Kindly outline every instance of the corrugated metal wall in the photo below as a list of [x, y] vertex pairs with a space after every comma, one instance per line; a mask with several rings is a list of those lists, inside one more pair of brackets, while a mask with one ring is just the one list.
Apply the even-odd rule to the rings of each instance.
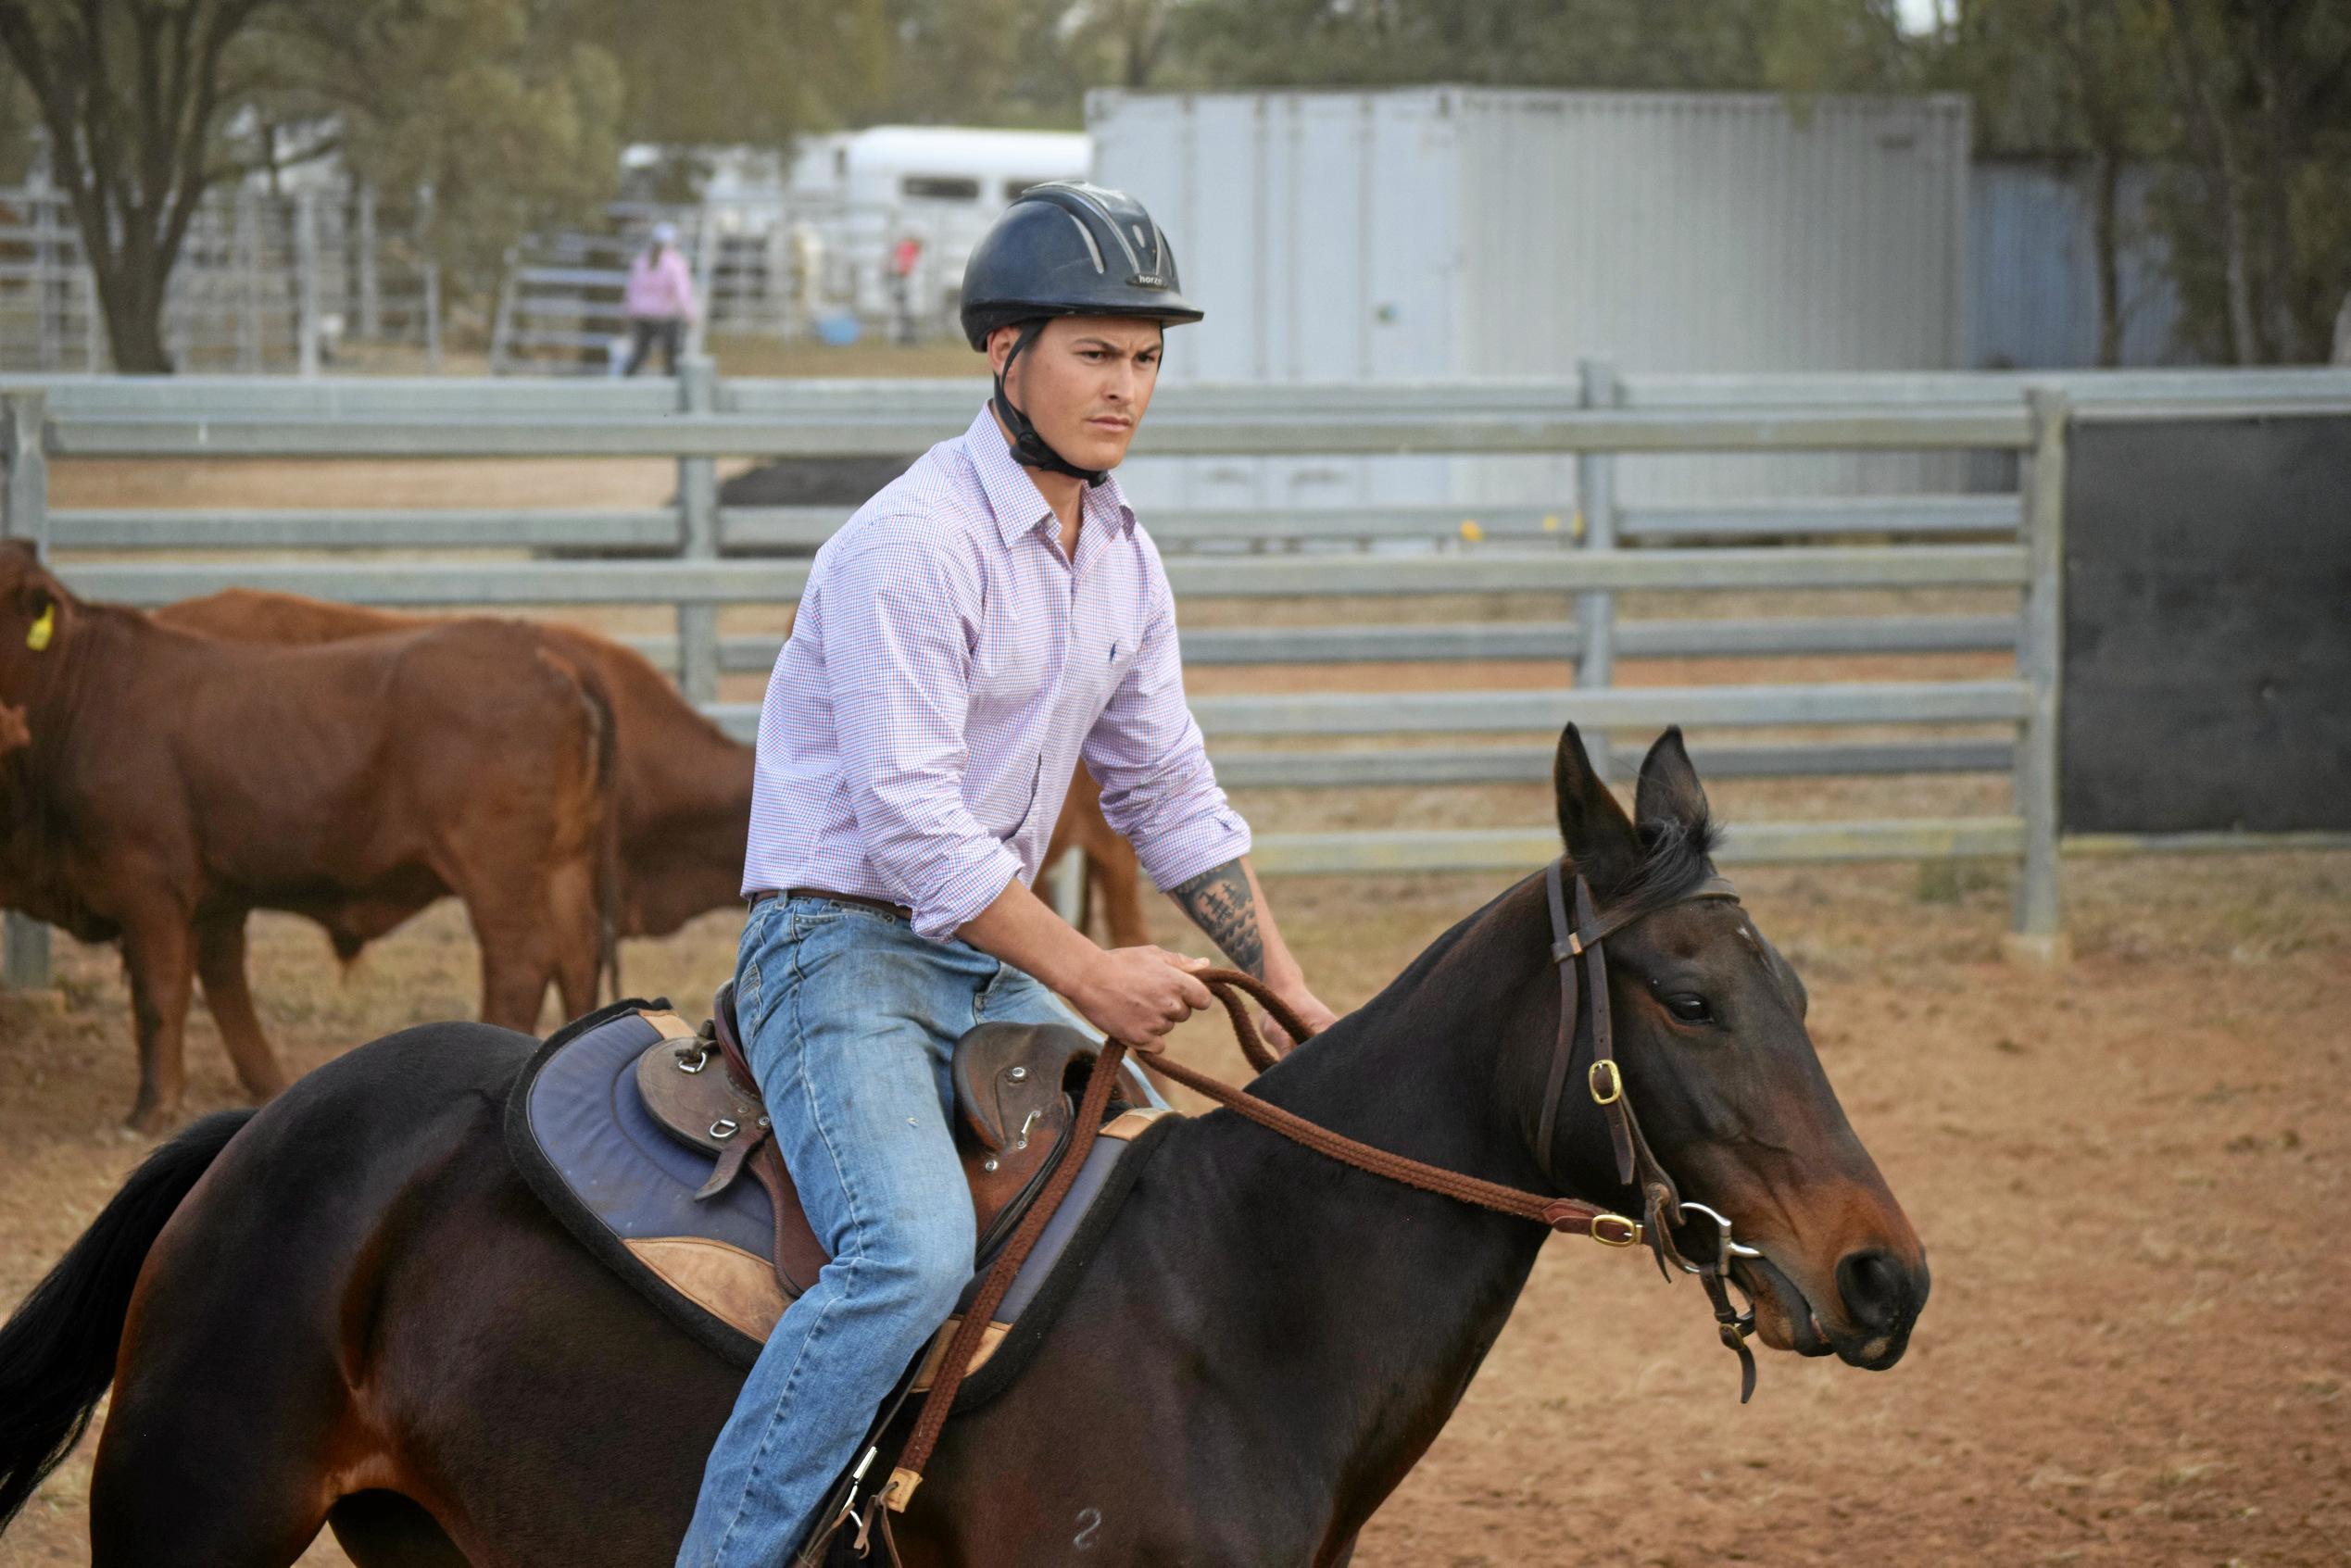
[[[1566, 93], [1427, 88], [1377, 93], [1094, 94], [1087, 104], [1100, 180], [1142, 197], [1171, 233], [1187, 288], [1210, 314], [1171, 342], [1169, 380], [1334, 381], [1508, 374], [1574, 377], [1579, 358], [1610, 358], [1625, 371], [1955, 368], [1964, 348], [1968, 111], [1961, 97], [1792, 100], [1774, 95]], [[1308, 504], [1439, 499], [1572, 504], [1571, 464], [1549, 459], [1134, 466], [1139, 495], [1190, 504]], [[1628, 464], [1622, 488], [1631, 499], [1921, 486], [1933, 478], [1917, 458], [1652, 458]]]
[[1464, 255], [1471, 281], [1456, 368], [1473, 373], [1553, 373], [1561, 351], [1604, 357], [1637, 371], [1934, 369], [1955, 365], [1962, 344], [1962, 224], [1967, 200], [1968, 111], [1960, 98], [1793, 100], [1737, 94], [1476, 93], [1451, 95], [1459, 126]]
[[[1302, 94], [1166, 95], [1099, 93], [1088, 102], [1098, 179], [1142, 198], [1171, 238], [1186, 293], [1208, 310], [1208, 320], [1172, 334], [1163, 378], [1169, 383], [1405, 380], [1446, 375], [1455, 334], [1449, 282], [1456, 248], [1451, 122], [1435, 115], [1431, 94]], [[1169, 505], [1302, 506], [1443, 499], [1451, 465], [1444, 459], [1138, 460], [1121, 475], [1139, 495]]]
[[[1471, 374], [1563, 374], [1584, 356], [1609, 359], [1627, 371], [1936, 369], [1956, 365], [1964, 340], [1964, 216], [1968, 203], [1968, 107], [1961, 97], [1794, 100], [1747, 94], [1472, 93], [1452, 95], [1458, 122], [1467, 287], [1455, 368]], [[1632, 500], [1918, 488], [1957, 473], [1906, 456], [1828, 456], [1793, 458], [1648, 458], [1621, 465], [1620, 492]], [[1488, 462], [1466, 472], [1465, 500], [1532, 501], [1524, 480]], [[1558, 494], [1570, 465], [1557, 463], [1547, 488]]]
[[[2097, 364], [2098, 299], [2088, 170], [2039, 160], [1995, 159], [1977, 164], [1969, 216], [1972, 333], [1968, 363], [1973, 368], [2080, 368]], [[2119, 294], [2123, 317], [2120, 365], [2131, 367], [2193, 365], [2200, 360], [2177, 340], [2182, 305], [2167, 271], [2167, 248], [2151, 229], [2146, 207], [2159, 175], [2153, 168], [2135, 166], [2125, 169], [2120, 184]]]

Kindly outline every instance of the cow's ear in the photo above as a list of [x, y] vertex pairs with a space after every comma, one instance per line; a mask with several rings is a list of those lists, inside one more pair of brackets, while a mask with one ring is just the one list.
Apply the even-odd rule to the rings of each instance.
[[48, 651], [64, 633], [71, 614], [70, 601], [57, 580], [44, 571], [37, 569], [29, 573], [18, 588], [15, 622], [20, 627], [25, 647], [36, 653]]

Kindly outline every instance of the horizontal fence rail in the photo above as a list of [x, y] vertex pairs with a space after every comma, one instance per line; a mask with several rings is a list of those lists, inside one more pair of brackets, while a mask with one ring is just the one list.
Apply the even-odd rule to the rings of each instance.
[[[2019, 931], [2056, 935], [2055, 699], [2062, 465], [2067, 420], [2351, 408], [2351, 371], [1654, 376], [1589, 366], [1578, 380], [1164, 387], [1136, 449], [1138, 456], [1526, 455], [1575, 458], [1577, 485], [1555, 504], [1163, 508], [1147, 514], [1179, 596], [1242, 600], [1541, 595], [1572, 600], [1575, 617], [1360, 625], [1295, 623], [1260, 608], [1261, 624], [1196, 626], [1183, 633], [1186, 661], [1202, 667], [1528, 662], [1574, 673], [1575, 684], [1515, 690], [1201, 694], [1193, 704], [1225, 781], [1250, 789], [1543, 783], [1559, 723], [1586, 725], [1603, 766], [1624, 776], [1639, 748], [1605, 741], [1609, 729], [1937, 729], [1897, 737], [1697, 739], [1698, 765], [1721, 778], [2005, 771], [2014, 779], [2011, 812], [1977, 818], [1739, 825], [1725, 860], [1983, 858], [2020, 860]], [[749, 737], [757, 705], [718, 700], [721, 677], [769, 670], [779, 637], [719, 633], [721, 606], [792, 603], [842, 508], [719, 504], [716, 458], [911, 455], [968, 425], [985, 382], [720, 381], [693, 358], [676, 382], [66, 376], [0, 381], [7, 448], [6, 531], [58, 553], [66, 580], [90, 596], [151, 606], [236, 586], [428, 610], [674, 606], [676, 633], [631, 640], [734, 734]], [[673, 504], [620, 508], [48, 508], [49, 459], [656, 458], [676, 465]], [[2020, 491], [1732, 499], [1680, 505], [1618, 503], [1613, 464], [1645, 453], [1995, 452], [2022, 458]], [[1263, 834], [1258, 862], [1273, 872], [1521, 870], [1556, 852], [1552, 828]], [[2013, 661], [2000, 678], [1621, 686], [1616, 659], [1981, 654]], [[1616, 619], [1617, 595], [1955, 590], [2014, 595], [2021, 613], [1942, 607], [1920, 613], [1688, 614]], [[10, 979], [35, 973], [33, 933], [11, 922]], [[361, 551], [434, 552], [432, 559], [362, 560]]]
[[[1187, 666], [1542, 660], [1576, 659], [1584, 639], [1571, 621], [1361, 625], [1190, 629], [1180, 633]], [[1723, 658], [1865, 653], [2014, 652], [2018, 635], [2014, 615], [1930, 614], [1901, 617], [1780, 617], [1713, 620], [1663, 619], [1622, 621], [1616, 629], [1617, 653], [1628, 658]], [[719, 667], [732, 673], [764, 673], [772, 668], [781, 649], [780, 636], [727, 635], [719, 641]], [[681, 653], [675, 637], [635, 637], [622, 639], [663, 670], [675, 672]]]

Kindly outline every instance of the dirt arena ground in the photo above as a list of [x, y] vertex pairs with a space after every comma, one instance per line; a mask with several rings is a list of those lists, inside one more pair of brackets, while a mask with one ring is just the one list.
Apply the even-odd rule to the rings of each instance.
[[[2065, 876], [2074, 961], [2049, 971], [2005, 960], [2008, 872], [1999, 866], [1750, 869], [1738, 877], [1752, 909], [1811, 984], [1815, 1039], [1853, 1118], [1928, 1243], [1937, 1287], [1905, 1362], [1886, 1374], [1766, 1355], [1755, 1403], [1744, 1409], [1694, 1286], [1666, 1290], [1644, 1261], [1557, 1241], [1446, 1434], [1367, 1531], [1358, 1561], [1369, 1568], [1693, 1568], [1705, 1563], [2309, 1564], [2351, 1562], [2351, 1350], [2342, 1316], [2351, 1276], [2334, 1236], [2351, 1169], [2351, 854], [2073, 863]], [[126, 999], [115, 955], [60, 941], [56, 992], [0, 996], [0, 1309], [19, 1299], [102, 1205], [145, 1147], [119, 1129], [133, 1084]], [[670, 492], [669, 464], [57, 464], [57, 505], [658, 505]], [[459, 910], [446, 902], [341, 972], [318, 932], [288, 918], [256, 921], [255, 985], [272, 1037], [297, 1070], [407, 1023], [471, 1014], [476, 959]], [[1359, 1004], [1501, 879], [1277, 879], [1270, 895], [1318, 987], [1337, 1006]], [[1536, 789], [1300, 791], [1241, 798], [1262, 829], [1541, 822], [1547, 792]], [[1732, 821], [2004, 810], [2001, 780], [1762, 781], [1716, 790]], [[1201, 691], [1558, 684], [1558, 667], [1537, 664], [1197, 672]], [[1967, 676], [1998, 670], [1999, 659], [1943, 655], [1909, 660], [1631, 664], [1627, 683]], [[723, 913], [625, 953], [630, 988], [693, 1005], [731, 966], [735, 922]], [[0, 1568], [85, 1562], [86, 1445], [0, 1540]], [[1188, 605], [1188, 624], [1252, 618], [1435, 620], [1563, 613], [1555, 602]], [[191, 1025], [191, 1115], [236, 1101], [216, 1033], [199, 1008]], [[1847, 596], [1885, 613], [1979, 608], [1980, 595]], [[1802, 612], [1803, 602], [1647, 605], [1628, 595], [1624, 614]], [[1182, 1039], [1190, 1060], [1238, 1070], [1231, 1046], [1198, 1023]], [[1154, 901], [1159, 939], [1198, 952], [1201, 940]], [[728, 631], [783, 630], [781, 611], [732, 610]], [[606, 616], [612, 631], [666, 631], [661, 610]], [[757, 678], [734, 677], [726, 696], [756, 696]], [[342, 1564], [328, 1541], [303, 1562]]]
[[[1766, 1355], [1757, 1400], [1744, 1410], [1693, 1286], [1666, 1290], [1642, 1261], [1555, 1242], [1449, 1431], [1367, 1531], [1359, 1561], [1371, 1568], [1829, 1562], [1862, 1557], [1892, 1563], [2325, 1564], [2351, 1560], [2351, 1356], [2340, 1313], [2351, 1275], [2331, 1230], [2345, 1206], [2351, 1121], [2342, 1091], [2351, 1033], [2351, 856], [2272, 856], [2073, 866], [2066, 879], [2078, 957], [2055, 972], [2004, 961], [2005, 877], [1898, 869], [1749, 871], [1740, 878], [1752, 908], [1812, 984], [1816, 1040], [1851, 1114], [1929, 1244], [1936, 1289], [1905, 1361], [1886, 1374]], [[124, 994], [112, 954], [61, 943], [56, 995], [0, 997], [0, 1302], [20, 1298], [104, 1201], [143, 1147], [117, 1128], [132, 1089]], [[304, 1067], [393, 1027], [471, 1010], [473, 952], [455, 909], [445, 904], [339, 975], [318, 934], [288, 919], [258, 922], [256, 985], [280, 1048]], [[1357, 1003], [1490, 889], [1487, 879], [1294, 879], [1270, 890], [1314, 977], [1336, 1005]], [[0, 1565], [83, 1562], [86, 1445], [0, 1542]], [[628, 955], [632, 988], [703, 996], [731, 962], [732, 920], [722, 914]], [[195, 1112], [236, 1097], [207, 1020], [191, 1041]], [[1191, 1060], [1238, 1066], [1231, 1047], [1197, 1023], [1185, 1040]], [[1162, 907], [1161, 938], [1198, 949]], [[314, 1547], [305, 1564], [341, 1564], [330, 1542]]]

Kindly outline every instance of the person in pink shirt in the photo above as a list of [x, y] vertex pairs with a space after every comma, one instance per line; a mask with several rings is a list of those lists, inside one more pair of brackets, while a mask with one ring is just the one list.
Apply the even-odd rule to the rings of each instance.
[[677, 245], [678, 232], [673, 224], [664, 221], [653, 226], [650, 245], [631, 262], [622, 305], [634, 340], [622, 374], [633, 376], [639, 370], [656, 342], [661, 346], [663, 372], [674, 375], [686, 324], [698, 315], [694, 286], [689, 268]]

